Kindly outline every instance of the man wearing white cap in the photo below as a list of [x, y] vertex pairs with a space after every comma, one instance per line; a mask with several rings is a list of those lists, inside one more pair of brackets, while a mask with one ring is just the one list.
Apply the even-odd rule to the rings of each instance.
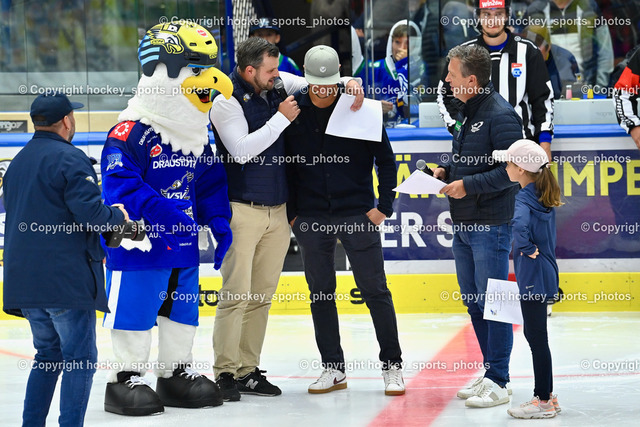
[[[341, 94], [339, 58], [335, 50], [327, 46], [316, 46], [305, 54], [304, 71], [309, 88], [296, 96], [300, 110], [297, 123], [290, 125], [285, 132], [285, 145], [288, 157], [300, 159], [297, 163], [290, 164], [288, 176], [290, 195], [287, 205], [287, 213], [302, 253], [306, 279], [311, 293], [311, 308], [317, 345], [321, 354], [324, 371], [318, 380], [309, 386], [309, 393], [324, 393], [347, 388], [344, 357], [340, 342], [337, 308], [335, 302], [336, 278], [334, 259], [337, 240], [340, 239], [350, 261], [355, 282], [370, 311], [380, 348], [380, 359], [386, 395], [402, 395], [405, 391], [401, 369], [402, 363], [395, 312], [391, 295], [387, 287], [380, 236], [378, 226], [393, 213], [394, 188], [396, 184], [396, 167], [394, 155], [384, 128], [379, 142], [334, 136], [325, 133], [328, 121]], [[379, 200], [375, 201], [371, 171], [375, 161], [378, 171], [378, 186]]]
[[[290, 241], [290, 230], [287, 223], [285, 203], [288, 199], [283, 132], [298, 115], [299, 110], [292, 96], [284, 98], [275, 88], [276, 78], [281, 77], [285, 92], [292, 93], [305, 86], [304, 78], [278, 72], [279, 48], [263, 39], [251, 36], [238, 46], [236, 53], [238, 66], [229, 76], [233, 84], [233, 93], [230, 100], [218, 95], [214, 100], [210, 114], [218, 152], [227, 172], [232, 218], [230, 224], [233, 234], [233, 241], [221, 267], [222, 287], [219, 292], [213, 336], [214, 358], [214, 375], [226, 401], [240, 401], [241, 393], [265, 396], [277, 396], [281, 394], [280, 388], [270, 383], [258, 365], [265, 337], [271, 300], [276, 290]], [[345, 85], [357, 96], [351, 108], [358, 110], [364, 98], [360, 84], [345, 77]]]

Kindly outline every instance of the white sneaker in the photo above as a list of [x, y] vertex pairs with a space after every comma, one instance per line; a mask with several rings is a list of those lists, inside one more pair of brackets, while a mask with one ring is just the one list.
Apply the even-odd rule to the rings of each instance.
[[473, 396], [477, 396], [479, 393], [481, 384], [483, 379], [484, 379], [484, 375], [477, 378], [469, 387], [462, 389], [457, 392], [457, 397], [465, 400]]
[[[462, 389], [457, 392], [457, 397], [465, 400], [473, 396], [478, 396], [481, 389], [480, 386], [485, 376], [481, 376], [475, 380], [469, 387]], [[512, 389], [509, 381], [505, 386], [509, 395], [512, 395]]]
[[385, 387], [385, 395], [394, 396], [401, 395], [405, 395], [405, 387], [404, 383], [401, 369], [396, 367], [392, 367], [387, 370], [383, 370], [382, 373], [384, 379]]
[[481, 389], [478, 395], [472, 396], [465, 401], [465, 405], [469, 407], [475, 407], [482, 408], [495, 406], [509, 402], [509, 395], [507, 389], [499, 386], [491, 380], [484, 377], [480, 386]]
[[335, 369], [325, 369], [318, 380], [317, 380], [308, 387], [308, 392], [312, 394], [319, 394], [347, 388], [346, 376], [345, 373]]
[[524, 419], [534, 419], [551, 418], [555, 417], [557, 413], [553, 403], [551, 400], [546, 403], [541, 402], [538, 397], [534, 397], [530, 402], [526, 402], [518, 407], [507, 410], [508, 414], [515, 418]]

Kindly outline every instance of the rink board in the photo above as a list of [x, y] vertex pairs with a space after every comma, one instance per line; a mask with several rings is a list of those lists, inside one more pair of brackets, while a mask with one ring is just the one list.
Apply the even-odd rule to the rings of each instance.
[[[640, 273], [560, 273], [560, 286], [564, 293], [563, 300], [552, 307], [555, 312], [611, 312], [640, 311]], [[391, 274], [387, 276], [388, 286], [392, 294], [395, 308], [398, 313], [462, 313], [466, 311], [460, 296], [455, 274]], [[277, 291], [272, 299], [271, 314], [310, 314], [310, 296], [305, 278], [300, 275], [283, 275], [280, 279]], [[339, 312], [343, 314], [367, 314], [368, 310], [356, 286], [352, 274], [339, 274], [335, 299]], [[201, 316], [214, 316], [218, 302], [218, 295], [222, 282], [221, 277], [201, 277], [199, 303]], [[10, 319], [15, 318], [2, 312], [0, 319]], [[239, 298], [254, 298], [256, 297], [242, 294]], [[0, 298], [3, 293], [0, 287]]]

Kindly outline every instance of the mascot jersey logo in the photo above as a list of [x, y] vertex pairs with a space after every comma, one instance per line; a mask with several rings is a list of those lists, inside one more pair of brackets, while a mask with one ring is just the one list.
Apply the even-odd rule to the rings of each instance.
[[189, 186], [187, 185], [184, 189], [184, 191], [178, 191], [184, 187], [184, 183], [185, 179], [188, 183], [193, 180], [194, 174], [191, 172], [187, 172], [182, 178], [174, 181], [172, 185], [168, 188], [160, 190], [161, 195], [167, 198], [174, 199], [190, 199], [189, 192]]
[[114, 169], [119, 166], [123, 168], [122, 158], [122, 154], [120, 153], [115, 153], [107, 156], [108, 164], [106, 171], [108, 171], [112, 169]]
[[112, 137], [122, 141], [126, 141], [132, 128], [135, 123], [130, 121], [126, 121], [117, 125], [111, 132], [108, 137]]

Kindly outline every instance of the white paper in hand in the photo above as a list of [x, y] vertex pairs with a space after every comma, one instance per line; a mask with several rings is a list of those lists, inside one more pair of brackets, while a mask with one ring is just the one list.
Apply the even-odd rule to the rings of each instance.
[[520, 302], [519, 288], [517, 282], [508, 281], [489, 278], [486, 291], [484, 312], [483, 319], [514, 324], [523, 324], [523, 320]]
[[427, 174], [420, 170], [415, 170], [409, 177], [393, 190], [394, 191], [407, 194], [439, 194], [440, 190], [446, 186], [447, 184]]
[[329, 135], [348, 138], [380, 142], [382, 137], [382, 109], [381, 102], [365, 98], [362, 106], [359, 110], [355, 112], [350, 109], [355, 99], [354, 95], [342, 94], [336, 104], [333, 112], [329, 119], [325, 133]]

